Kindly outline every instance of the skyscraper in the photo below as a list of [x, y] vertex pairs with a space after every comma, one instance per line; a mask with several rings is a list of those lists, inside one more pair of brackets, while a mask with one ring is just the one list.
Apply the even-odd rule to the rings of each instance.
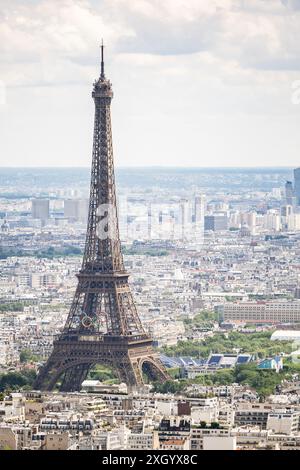
[[200, 194], [195, 196], [194, 205], [194, 219], [195, 237], [197, 242], [199, 243], [203, 243], [204, 231], [204, 226], [205, 204], [205, 196]]
[[286, 204], [292, 206], [294, 206], [295, 205], [295, 201], [293, 183], [290, 181], [286, 181], [285, 188], [285, 194]]
[[296, 168], [295, 170], [294, 168], [294, 191], [296, 199], [296, 204], [299, 205], [300, 205], [300, 168]]
[[188, 231], [189, 219], [189, 201], [186, 199], [181, 199], [180, 204], [180, 216], [181, 236], [181, 240], [183, 241], [186, 239]]

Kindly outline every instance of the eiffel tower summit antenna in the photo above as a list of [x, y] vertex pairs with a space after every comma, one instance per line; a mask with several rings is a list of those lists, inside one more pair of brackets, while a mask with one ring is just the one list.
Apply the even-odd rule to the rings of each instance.
[[113, 94], [111, 82], [105, 77], [104, 70], [103, 40], [101, 46], [101, 73], [99, 79], [95, 81], [92, 93], [95, 105], [94, 131], [88, 219], [85, 246], [81, 269], [77, 275], [78, 283], [66, 322], [60, 335], [54, 342], [52, 352], [44, 367], [40, 370], [34, 385], [35, 389], [52, 390], [59, 381], [61, 391], [78, 391], [91, 368], [96, 364], [102, 364], [113, 368], [121, 381], [132, 387], [142, 385], [145, 373], [151, 379], [166, 381], [168, 376], [153, 346], [151, 336], [146, 333], [139, 318], [128, 281], [129, 274], [125, 271], [119, 234], [114, 169], [111, 117], [110, 107]]
[[100, 45], [101, 49], [101, 73], [100, 77], [103, 79], [105, 79], [104, 66], [104, 49], [103, 38], [101, 41], [101, 47]]

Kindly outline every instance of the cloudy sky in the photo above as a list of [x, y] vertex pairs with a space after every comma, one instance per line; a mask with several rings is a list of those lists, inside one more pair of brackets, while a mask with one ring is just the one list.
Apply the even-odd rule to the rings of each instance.
[[93, 120], [92, 82], [99, 74], [99, 44], [103, 36], [106, 46], [106, 75], [112, 80], [114, 92], [112, 111], [115, 161], [118, 166], [257, 166], [300, 166], [300, 0], [0, 0], [0, 166], [90, 166]]

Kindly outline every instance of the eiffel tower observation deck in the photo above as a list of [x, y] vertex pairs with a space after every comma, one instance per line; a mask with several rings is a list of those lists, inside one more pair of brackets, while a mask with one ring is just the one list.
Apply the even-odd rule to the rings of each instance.
[[52, 352], [48, 360], [39, 372], [33, 388], [43, 390], [52, 390], [57, 384], [61, 391], [75, 391], [79, 390], [90, 369], [97, 364], [109, 366], [117, 373], [119, 380], [132, 387], [142, 385], [146, 374], [150, 380], [165, 381], [168, 377], [157, 352], [153, 349], [151, 337], [145, 331], [139, 318], [128, 282], [129, 275], [125, 269], [120, 245], [115, 184], [110, 106], [113, 95], [111, 82], [106, 78], [104, 70], [103, 43], [101, 49], [101, 71], [99, 79], [94, 82], [92, 95], [95, 105], [94, 131], [90, 191], [89, 210], [85, 248], [81, 269], [77, 275], [78, 283], [69, 314], [62, 332], [54, 343]]

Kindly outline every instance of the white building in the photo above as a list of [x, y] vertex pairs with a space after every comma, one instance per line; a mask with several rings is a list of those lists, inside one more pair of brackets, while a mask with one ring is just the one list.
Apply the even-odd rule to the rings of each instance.
[[267, 230], [276, 232], [280, 231], [281, 227], [281, 223], [280, 216], [278, 212], [272, 209], [267, 212], [268, 213], [263, 216], [263, 227]]
[[289, 435], [298, 431], [299, 429], [299, 425], [300, 411], [288, 411], [285, 410], [273, 412], [268, 414], [267, 428], [278, 434], [285, 434]]
[[273, 341], [278, 341], [276, 340], [283, 341], [299, 341], [300, 343], [300, 331], [298, 330], [276, 330], [272, 335], [270, 339]]
[[49, 208], [50, 204], [48, 199], [33, 199], [32, 202], [32, 218], [37, 219], [45, 220], [49, 218]]
[[152, 431], [154, 432], [144, 433], [132, 433], [128, 435], [127, 442], [127, 449], [130, 450], [146, 450], [159, 449], [159, 440], [157, 431]]
[[218, 418], [218, 409], [214, 406], [201, 406], [199, 407], [192, 407], [191, 413], [191, 417], [194, 423], [199, 423], [202, 421], [204, 421], [208, 423], [216, 422]]
[[229, 428], [212, 428], [205, 426], [207, 427], [193, 427], [191, 430], [191, 450], [236, 450], [236, 437], [232, 436]]
[[291, 302], [246, 302], [228, 303], [224, 304], [220, 310], [223, 314], [224, 321], [230, 320], [233, 321], [237, 321], [259, 323], [291, 323], [300, 322], [300, 302], [296, 301]]
[[86, 199], [68, 199], [64, 201], [64, 217], [72, 220], [85, 221], [87, 218], [89, 205], [89, 201]]
[[177, 401], [173, 400], [168, 400], [170, 401], [157, 401], [157, 405], [156, 403], [157, 408], [157, 412], [162, 415], [169, 416], [176, 416], [178, 413], [178, 408]]
[[203, 450], [214, 450], [212, 451], [221, 450], [236, 450], [236, 437], [234, 436], [222, 436], [206, 435], [208, 436], [203, 436]]

